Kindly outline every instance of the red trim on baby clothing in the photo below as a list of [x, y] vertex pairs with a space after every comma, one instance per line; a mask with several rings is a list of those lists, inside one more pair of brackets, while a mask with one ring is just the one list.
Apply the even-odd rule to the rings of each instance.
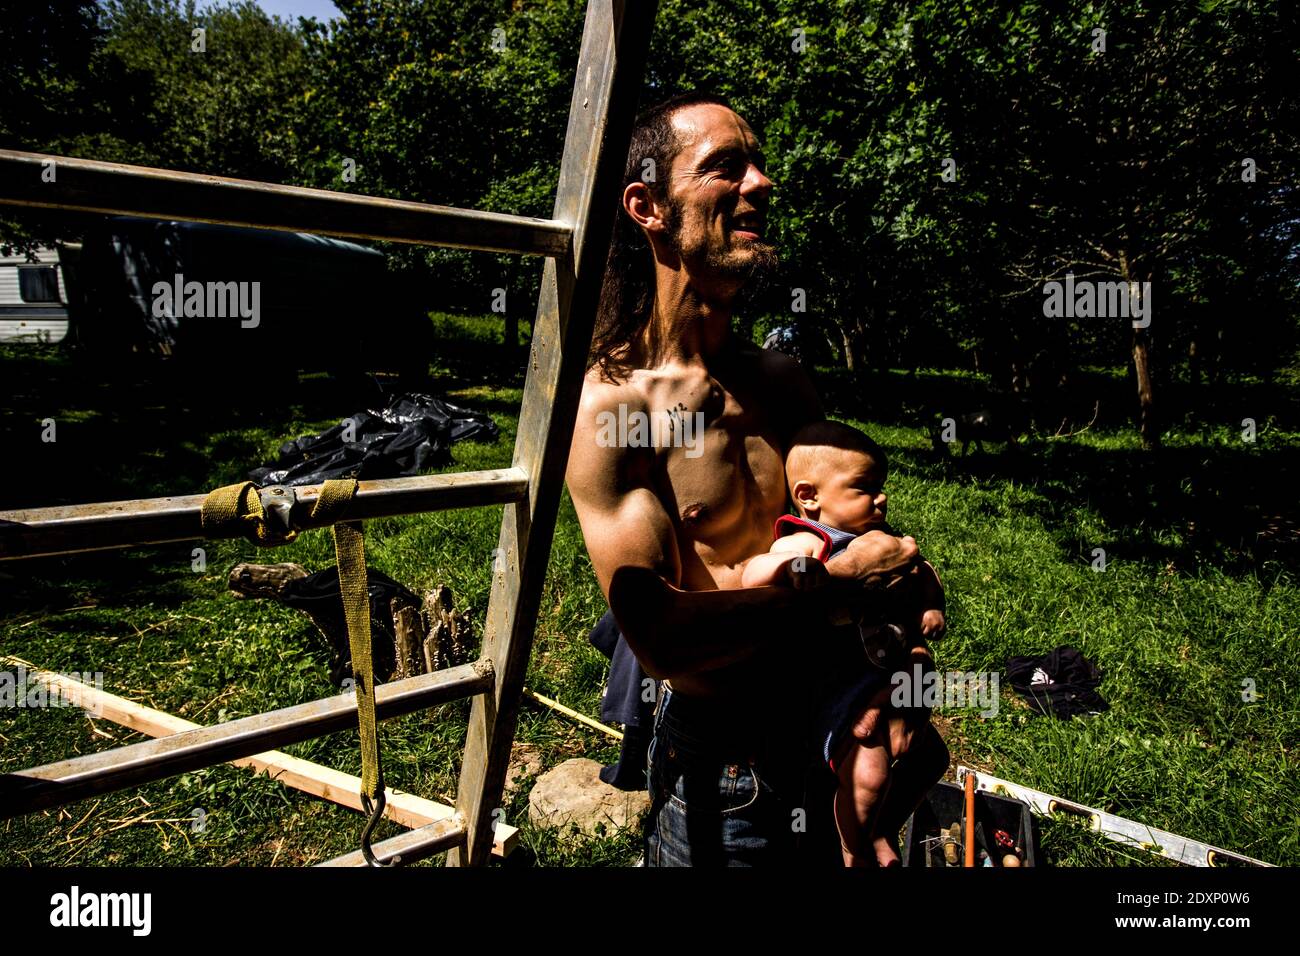
[[787, 525], [796, 530], [811, 532], [821, 539], [823, 543], [822, 550], [817, 559], [825, 563], [832, 548], [832, 541], [830, 535], [824, 530], [802, 518], [786, 514], [778, 517], [774, 522], [773, 531], [774, 540], [795, 532], [792, 530], [782, 530], [782, 524]]

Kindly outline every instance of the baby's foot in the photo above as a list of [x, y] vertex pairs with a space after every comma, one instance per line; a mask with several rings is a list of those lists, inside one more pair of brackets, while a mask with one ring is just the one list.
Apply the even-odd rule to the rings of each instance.
[[873, 841], [873, 847], [875, 854], [877, 865], [883, 868], [888, 867], [901, 866], [901, 859], [899, 855], [896, 838], [887, 836], [877, 836]]

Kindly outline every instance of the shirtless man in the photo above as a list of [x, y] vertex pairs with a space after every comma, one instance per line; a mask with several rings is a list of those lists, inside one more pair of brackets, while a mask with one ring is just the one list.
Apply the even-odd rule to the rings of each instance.
[[[568, 464], [567, 482], [598, 581], [626, 641], [647, 673], [668, 687], [657, 709], [650, 762], [652, 808], [647, 822], [646, 865], [748, 865], [790, 862], [809, 817], [830, 800], [805, 795], [810, 763], [802, 735], [810, 712], [810, 660], [825, 665], [816, 643], [829, 621], [845, 621], [878, 588], [908, 570], [918, 557], [915, 541], [878, 532], [865, 534], [827, 565], [831, 584], [815, 589], [740, 586], [746, 561], [769, 550], [774, 519], [788, 510], [783, 458], [797, 427], [824, 416], [819, 400], [797, 362], [743, 341], [731, 332], [732, 305], [743, 284], [776, 265], [776, 251], [763, 235], [772, 183], [764, 173], [759, 143], [749, 125], [717, 97], [690, 95], [669, 100], [639, 116], [630, 145], [622, 202]], [[875, 718], [888, 720], [892, 754], [905, 753], [915, 730], [930, 729], [927, 713], [889, 711], [887, 688], [873, 705]], [[678, 440], [609, 442], [610, 416], [634, 421], [636, 414], [668, 424], [652, 431]], [[791, 629], [805, 632], [808, 638], [791, 647]]]

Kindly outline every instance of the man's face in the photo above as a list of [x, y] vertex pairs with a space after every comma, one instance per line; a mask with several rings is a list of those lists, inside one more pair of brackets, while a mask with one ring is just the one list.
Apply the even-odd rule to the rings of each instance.
[[671, 118], [681, 149], [673, 162], [669, 184], [667, 239], [691, 271], [742, 281], [774, 270], [778, 260], [775, 248], [766, 238], [768, 202], [774, 185], [763, 173], [764, 160], [756, 136], [745, 120], [729, 109], [712, 103], [679, 109]]

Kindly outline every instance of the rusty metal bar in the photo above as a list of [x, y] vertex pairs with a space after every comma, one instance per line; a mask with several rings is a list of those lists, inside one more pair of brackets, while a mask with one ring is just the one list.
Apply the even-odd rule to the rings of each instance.
[[[205, 495], [191, 495], [0, 512], [0, 561], [119, 548], [203, 538], [200, 514]], [[522, 501], [528, 497], [528, 475], [521, 467], [405, 478], [362, 480], [345, 516], [350, 521]], [[298, 500], [293, 514], [309, 511], [319, 493], [319, 485], [293, 487]]]
[[[62, 805], [89, 797], [124, 789], [356, 727], [356, 695], [349, 693], [277, 710], [20, 771], [0, 775], [0, 819]], [[494, 691], [495, 673], [489, 661], [476, 661], [376, 687], [376, 717], [383, 720], [454, 700]]]
[[559, 256], [568, 250], [572, 235], [571, 225], [557, 221], [224, 177], [11, 150], [0, 150], [0, 203], [25, 206], [203, 222], [526, 255]]
[[[372, 845], [371, 850], [380, 863], [391, 862], [394, 857], [400, 856], [402, 865], [412, 863], [445, 850], [464, 844], [467, 832], [464, 819], [459, 813], [451, 817]], [[362, 851], [356, 850], [319, 864], [318, 868], [333, 867], [367, 867]]]

